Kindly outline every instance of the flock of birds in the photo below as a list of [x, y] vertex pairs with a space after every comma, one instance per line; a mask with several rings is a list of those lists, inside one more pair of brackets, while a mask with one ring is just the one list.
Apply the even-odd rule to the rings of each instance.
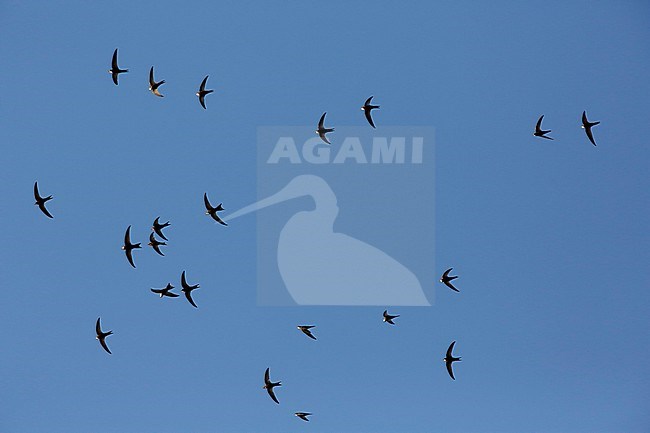
[[[153, 221], [148, 245], [152, 247], [157, 254], [164, 256], [159, 246], [166, 246], [167, 239], [163, 232], [164, 228], [170, 226], [170, 222], [160, 223], [160, 216]], [[133, 258], [133, 250], [141, 248], [141, 243], [132, 243], [130, 234], [131, 225], [126, 230], [122, 248], [130, 265], [136, 268]], [[204, 197], [205, 213], [221, 225], [228, 226], [217, 213], [224, 210], [221, 202], [215, 207], [210, 202], [205, 192]], [[453, 341], [449, 346], [443, 359], [450, 378], [455, 380], [452, 364], [457, 361], [461, 361], [461, 357], [457, 357], [452, 354], [456, 341]], [[47, 217], [54, 218], [46, 207], [46, 203], [54, 198], [51, 194], [45, 197], [40, 196], [37, 181], [34, 185], [34, 193], [35, 203]], [[181, 275], [181, 289], [187, 300], [194, 308], [198, 308], [192, 297], [192, 291], [199, 288], [199, 284], [191, 285], [187, 283], [185, 270]], [[281, 381], [273, 382], [270, 378], [270, 368], [267, 368], [264, 375], [264, 383], [263, 387], [274, 402], [280, 404], [274, 392], [275, 387], [281, 386]], [[96, 338], [107, 353], [112, 354], [106, 342], [106, 338], [114, 333], [110, 331], [104, 332], [101, 328], [101, 317], [98, 317], [95, 328]], [[128, 73], [128, 69], [119, 69], [117, 57], [119, 51], [115, 48], [110, 71], [114, 84], [118, 86], [118, 75], [124, 73]], [[374, 97], [370, 96], [361, 107], [370, 126], [376, 129], [371, 113], [375, 109], [381, 108], [370, 103]], [[324, 143], [331, 144], [326, 135], [335, 129], [324, 127], [326, 111], [320, 118], [316, 132]], [[175, 287], [169, 282], [166, 287], [159, 289], [153, 288], [149, 290], [161, 298], [166, 297], [175, 298], [180, 296], [172, 291]], [[596, 146], [592, 131], [592, 127], [601, 123], [588, 121], [585, 111], [582, 115], [582, 125], [590, 142]], [[149, 75], [149, 90], [158, 97], [163, 97], [158, 88], [166, 81], [154, 81], [154, 69], [152, 65]], [[208, 77], [207, 75], [201, 83], [196, 95], [201, 106], [206, 109], [205, 96], [214, 91], [205, 89]], [[451, 282], [459, 277], [449, 275], [453, 268], [449, 268], [444, 272], [439, 281], [455, 292], [460, 292]], [[533, 135], [537, 137], [554, 140], [547, 135], [552, 130], [542, 130], [541, 125], [544, 114], [537, 121]], [[298, 329], [311, 339], [318, 340], [311, 331], [315, 325], [298, 325]], [[389, 314], [387, 309], [383, 311], [383, 322], [395, 325], [394, 319], [401, 316]], [[308, 412], [295, 412], [294, 415], [307, 422], [312, 414]], [[156, 239], [156, 235], [163, 240]]]

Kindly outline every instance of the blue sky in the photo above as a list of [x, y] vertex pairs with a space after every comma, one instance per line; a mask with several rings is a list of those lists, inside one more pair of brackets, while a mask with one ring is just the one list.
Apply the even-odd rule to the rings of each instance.
[[[300, 432], [442, 431], [449, 432], [643, 432], [650, 428], [650, 337], [648, 333], [649, 151], [645, 128], [649, 113], [650, 8], [646, 2], [492, 2], [396, 3], [306, 2], [225, 4], [158, 2], [65, 3], [4, 1], [0, 3], [0, 141], [3, 150], [0, 273], [3, 296], [0, 305], [0, 430], [4, 432]], [[256, 303], [256, 218], [240, 218], [227, 228], [214, 225], [203, 213], [203, 192], [232, 211], [256, 200], [257, 127], [292, 125], [313, 127], [324, 110], [330, 126], [362, 126], [366, 122], [358, 108], [370, 94], [381, 107], [375, 116], [377, 125], [432, 125], [436, 132], [435, 197], [435, 253], [426, 290], [435, 302], [432, 307], [390, 309], [401, 316], [393, 328], [381, 322], [382, 307], [259, 307]], [[150, 224], [156, 216], [172, 221], [163, 258], [148, 249], [135, 252], [136, 271], [129, 266], [120, 248], [126, 226], [132, 225], [133, 239], [146, 245]], [[148, 289], [178, 282], [182, 271], [202, 287], [193, 295], [200, 309], [192, 309], [183, 298], [159, 300]], [[50, 221], [33, 206], [32, 185], [37, 179], [43, 195], [55, 195], [48, 207], [56, 219]], [[457, 381], [450, 381], [441, 358], [452, 339], [463, 361], [455, 365]], [[93, 336], [96, 317], [115, 334], [107, 339], [114, 355], [105, 354]], [[261, 387], [265, 367], [282, 383], [275, 406]], [[115, 87], [107, 71], [114, 48], [120, 49], [120, 66], [130, 69]], [[598, 147], [591, 146], [580, 127], [581, 111], [602, 123], [593, 129]], [[453, 265], [461, 293], [453, 293], [436, 282], [442, 272]], [[154, 64], [165, 98], [156, 98], [147, 91], [147, 73]], [[556, 141], [535, 139], [531, 133], [540, 114]], [[203, 111], [194, 94], [206, 74], [211, 94]], [[294, 328], [307, 323], [317, 325], [315, 343]], [[298, 410], [315, 413], [309, 425], [292, 416]], [[409, 225], [404, 215], [392, 224]]]

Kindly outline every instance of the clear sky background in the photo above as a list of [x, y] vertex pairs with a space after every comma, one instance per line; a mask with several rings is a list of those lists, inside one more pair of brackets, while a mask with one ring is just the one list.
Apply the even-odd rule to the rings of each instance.
[[[2, 150], [0, 229], [0, 431], [5, 432], [482, 432], [645, 432], [650, 429], [649, 240], [648, 124], [650, 108], [650, 4], [640, 1], [614, 2], [308, 2], [66, 2], [0, 1], [0, 143]], [[203, 192], [232, 211], [256, 200], [256, 136], [258, 125], [315, 125], [322, 111], [328, 111], [328, 125], [365, 125], [359, 106], [371, 94], [382, 109], [374, 115], [377, 125], [426, 125], [436, 127], [436, 255], [428, 286], [434, 307], [392, 309], [401, 316], [394, 328], [381, 322], [381, 308], [277, 308], [256, 306], [256, 217], [240, 218], [224, 229], [204, 216]], [[202, 287], [194, 295], [198, 311], [183, 300], [158, 299], [148, 289], [178, 282], [182, 269]], [[171, 220], [165, 257], [156, 256], [146, 245], [152, 219]], [[135, 252], [136, 271], [129, 266], [120, 248], [126, 226], [147, 249]], [[53, 194], [50, 221], [33, 205], [32, 186], [37, 179], [43, 195]], [[456, 382], [449, 379], [441, 358], [452, 339], [463, 362], [455, 364]], [[273, 379], [282, 381], [276, 406], [261, 387], [264, 369], [270, 365]], [[115, 334], [107, 339], [114, 355], [105, 354], [93, 336], [96, 317]], [[120, 49], [120, 66], [130, 69], [115, 87], [107, 71], [114, 48]], [[593, 129], [598, 147], [591, 146], [579, 125], [582, 111], [602, 124]], [[440, 273], [453, 265], [461, 293], [453, 293], [437, 282]], [[534, 123], [542, 113], [555, 141], [533, 138]], [[153, 64], [165, 99], [148, 93], [147, 73]], [[203, 76], [210, 73], [206, 111], [194, 95]], [[315, 323], [318, 342], [307, 339], [294, 326]], [[315, 413], [308, 424], [292, 416], [298, 410]], [[409, 224], [403, 214], [393, 224]]]

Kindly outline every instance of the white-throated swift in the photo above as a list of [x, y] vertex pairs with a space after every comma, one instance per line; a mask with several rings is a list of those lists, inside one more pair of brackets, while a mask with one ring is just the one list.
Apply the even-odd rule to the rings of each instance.
[[113, 334], [112, 330], [107, 332], [102, 332], [100, 323], [100, 319], [99, 316], [96, 322], [96, 338], [107, 353], [112, 354], [107, 345], [105, 341], [106, 337]]
[[270, 379], [270, 368], [267, 368], [265, 372], [263, 389], [266, 389], [270, 397], [278, 404], [279, 404], [279, 402], [274, 393], [273, 388], [277, 386], [281, 386], [281, 382], [280, 381], [276, 382], [272, 382]]
[[129, 225], [125, 233], [124, 241], [124, 245], [122, 246], [122, 250], [124, 250], [126, 254], [128, 260], [132, 267], [136, 268], [133, 261], [132, 254], [133, 249], [141, 248], [141, 243], [132, 244], [130, 238], [130, 232], [131, 226]]
[[535, 129], [534, 136], [552, 140], [554, 140], [554, 139], [545, 135], [546, 134], [551, 132], [551, 130], [542, 130], [541, 127], [542, 120], [544, 117], [544, 115], [541, 115], [537, 122]]
[[124, 73], [128, 72], [128, 69], [120, 69], [118, 66], [117, 56], [118, 54], [118, 49], [116, 48], [113, 54], [112, 59], [111, 69], [108, 72], [112, 75], [112, 79], [115, 85], [118, 85], [118, 76], [120, 73]]
[[451, 283], [451, 281], [459, 277], [457, 276], [449, 276], [449, 274], [453, 268], [448, 268], [443, 274], [440, 280], [439, 281], [444, 284], [451, 289], [457, 292], [459, 292], [459, 290], [454, 287]]
[[582, 128], [585, 129], [586, 134], [593, 145], [596, 146], [596, 144], [593, 137], [592, 131], [592, 127], [597, 125], [600, 124], [600, 121], [594, 122], [590, 122], [587, 120], [586, 111], [583, 111], [582, 118]]
[[375, 128], [375, 124], [374, 123], [371, 115], [371, 111], [374, 109], [378, 109], [381, 107], [377, 105], [371, 105], [371, 101], [373, 98], [373, 96], [370, 97], [369, 97], [361, 108], [364, 112], [366, 118], [369, 124], [374, 128]]
[[207, 196], [207, 193], [204, 193], [204, 202], [206, 209], [206, 215], [210, 215], [214, 220], [221, 224], [227, 227], [227, 223], [224, 222], [217, 214], [218, 211], [223, 211], [224, 209], [221, 202], [217, 207], [213, 207], [210, 203]]
[[303, 420], [309, 422], [307, 421], [311, 421], [307, 417], [312, 415], [311, 413], [303, 412], [295, 412], [295, 416]]
[[455, 380], [455, 379], [452, 367], [452, 363], [457, 361], [461, 361], [461, 357], [455, 357], [452, 355], [452, 351], [455, 344], [455, 341], [453, 341], [447, 350], [445, 358], [442, 360], [446, 363], [446, 367], [449, 374], [452, 379]]
[[41, 197], [39, 193], [38, 188], [37, 182], [35, 182], [33, 190], [34, 190], [35, 205], [37, 205], [40, 209], [47, 217], [52, 218], [54, 218], [53, 217], [46, 208], [45, 203], [53, 198], [52, 194], [46, 197]]
[[191, 294], [192, 291], [199, 288], [200, 286], [199, 284], [193, 285], [191, 286], [187, 283], [185, 275], [185, 271], [183, 271], [181, 277], [182, 290], [184, 293], [186, 298], [190, 303], [190, 304], [196, 308], [198, 308], [194, 301], [193, 300]]
[[213, 92], [213, 90], [205, 90], [206, 83], [208, 78], [207, 74], [206, 76], [201, 83], [199, 91], [195, 95], [198, 96], [200, 104], [205, 110], [206, 108], [204, 100], [205, 96]]
[[304, 334], [313, 339], [316, 340], [316, 338], [312, 333], [310, 330], [310, 329], [316, 327], [313, 325], [300, 325], [296, 327], [304, 333]]
[[162, 298], [166, 296], [166, 297], [170, 297], [174, 298], [180, 296], [177, 294], [170, 291], [175, 287], [170, 283], [168, 283], [165, 288], [160, 289], [156, 289], [152, 288], [150, 289], [153, 293], [157, 294]]
[[389, 315], [386, 309], [383, 313], [383, 321], [390, 324], [394, 325], [393, 319], [400, 317], [399, 315]]
[[152, 66], [150, 70], [149, 79], [149, 90], [154, 94], [157, 96], [161, 97], [165, 96], [158, 91], [158, 87], [165, 83], [165, 80], [164, 80], [157, 82], [154, 79], [154, 67]]
[[331, 144], [329, 140], [327, 139], [326, 134], [334, 131], [334, 128], [328, 128], [324, 127], [324, 120], [326, 115], [326, 111], [321, 117], [318, 124], [318, 129], [315, 131], [325, 143], [330, 144]]
[[161, 238], [166, 241], [168, 240], [164, 235], [162, 231], [162, 229], [169, 226], [170, 225], [169, 221], [163, 224], [160, 224], [159, 221], [160, 217], [157, 217], [154, 221], [153, 223], [152, 230]]
[[149, 241], [148, 245], [152, 247], [159, 255], [164, 256], [159, 247], [160, 245], [164, 246], [168, 245], [164, 242], [158, 241], [155, 237], [153, 232], [151, 233], [150, 234]]

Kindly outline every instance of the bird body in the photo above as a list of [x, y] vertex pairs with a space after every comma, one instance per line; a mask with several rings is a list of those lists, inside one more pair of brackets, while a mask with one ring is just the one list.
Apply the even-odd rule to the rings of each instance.
[[159, 294], [160, 298], [166, 297], [170, 297], [174, 298], [180, 296], [177, 294], [170, 291], [175, 287], [170, 283], [168, 283], [166, 287], [161, 289], [155, 289], [153, 288], [149, 290], [154, 293]]
[[222, 205], [222, 203], [215, 207], [213, 207], [210, 203], [206, 193], [204, 193], [204, 204], [206, 208], [206, 215], [210, 215], [215, 221], [227, 227], [227, 225], [217, 214], [217, 212], [225, 210]]
[[106, 337], [113, 334], [113, 332], [112, 331], [104, 332], [101, 330], [100, 318], [98, 318], [96, 322], [96, 338], [100, 343], [103, 348], [107, 353], [112, 354], [107, 345], [105, 341]]
[[134, 264], [132, 254], [132, 250], [141, 248], [141, 243], [132, 244], [130, 238], [130, 232], [131, 226], [129, 225], [125, 233], [124, 241], [124, 245], [122, 246], [122, 250], [124, 250], [126, 254], [128, 260], [132, 267], [135, 268], [137, 267]]
[[190, 304], [196, 308], [198, 308], [193, 299], [191, 295], [192, 291], [199, 288], [200, 286], [199, 284], [193, 285], [189, 285], [186, 280], [185, 273], [185, 271], [183, 271], [181, 277], [182, 291], [185, 295], [186, 298]]
[[165, 80], [160, 80], [162, 81], [156, 82], [154, 79], [154, 67], [152, 66], [150, 70], [149, 79], [149, 90], [155, 95], [159, 97], [163, 97], [165, 96], [161, 94], [158, 89], [161, 85], [165, 83]]
[[324, 127], [324, 120], [326, 115], [326, 111], [321, 117], [318, 124], [318, 129], [315, 131], [324, 142], [328, 144], [331, 144], [327, 137], [326, 136], [327, 133], [335, 131], [334, 130], [334, 128], [328, 128]]
[[163, 224], [162, 225], [159, 221], [160, 217], [157, 217], [154, 221], [153, 223], [152, 230], [161, 238], [166, 241], [168, 240], [165, 236], [162, 231], [162, 229], [169, 226], [170, 225], [169, 221]]
[[265, 372], [263, 389], [266, 389], [267, 392], [272, 399], [274, 401], [278, 404], [280, 403], [275, 395], [273, 388], [277, 386], [281, 386], [281, 382], [280, 381], [276, 382], [272, 382], [270, 379], [270, 368], [267, 368]]
[[583, 111], [582, 118], [582, 128], [585, 129], [585, 132], [588, 138], [593, 145], [596, 146], [595, 140], [594, 140], [592, 131], [592, 127], [597, 125], [601, 123], [599, 121], [595, 122], [589, 122], [586, 115], [586, 111]]
[[443, 274], [440, 280], [439, 281], [444, 284], [451, 289], [457, 292], [459, 292], [459, 290], [454, 287], [451, 283], [451, 281], [458, 278], [458, 276], [449, 276], [449, 274], [452, 270], [454, 268], [448, 268]]
[[118, 76], [120, 73], [124, 73], [128, 72], [128, 69], [120, 69], [118, 65], [117, 59], [118, 49], [116, 48], [113, 54], [112, 59], [111, 69], [108, 72], [112, 75], [112, 79], [115, 85], [118, 85]]
[[400, 317], [399, 315], [389, 315], [386, 309], [383, 313], [383, 322], [385, 322], [394, 325], [393, 319]]
[[453, 349], [455, 344], [455, 341], [453, 341], [448, 348], [446, 354], [445, 358], [443, 358], [444, 363], [445, 362], [448, 373], [453, 380], [455, 380], [455, 379], [452, 366], [453, 362], [460, 361], [461, 361], [461, 357], [454, 357], [452, 354]]
[[310, 330], [310, 329], [316, 327], [313, 325], [301, 325], [297, 326], [297, 328], [310, 338], [314, 340], [316, 340], [316, 338], [312, 333]]
[[205, 96], [213, 92], [213, 90], [205, 90], [206, 83], [208, 78], [208, 76], [206, 76], [203, 80], [200, 86], [199, 90], [196, 94], [197, 97], [198, 95], [199, 101], [200, 103], [203, 108], [206, 109], [205, 102], [204, 100]]
[[371, 100], [373, 99], [373, 96], [370, 96], [365, 102], [361, 109], [363, 111], [368, 122], [373, 128], [376, 128], [373, 120], [371, 115], [371, 111], [374, 109], [379, 109], [380, 107], [381, 106], [371, 104]]
[[150, 246], [156, 251], [159, 255], [164, 256], [159, 247], [160, 246], [167, 246], [166, 242], [162, 242], [155, 239], [154, 233], [152, 231], [149, 238], [150, 242], [147, 244]]
[[52, 194], [46, 197], [41, 197], [39, 193], [38, 186], [37, 182], [35, 182], [33, 190], [34, 194], [35, 202], [34, 204], [38, 206], [41, 211], [48, 217], [52, 219], [53, 217], [46, 208], [45, 203], [53, 198]]
[[541, 128], [541, 124], [544, 117], [544, 115], [541, 115], [537, 122], [533, 135], [539, 137], [551, 140], [555, 140], [554, 139], [545, 135], [551, 132], [551, 130], [542, 130]]

